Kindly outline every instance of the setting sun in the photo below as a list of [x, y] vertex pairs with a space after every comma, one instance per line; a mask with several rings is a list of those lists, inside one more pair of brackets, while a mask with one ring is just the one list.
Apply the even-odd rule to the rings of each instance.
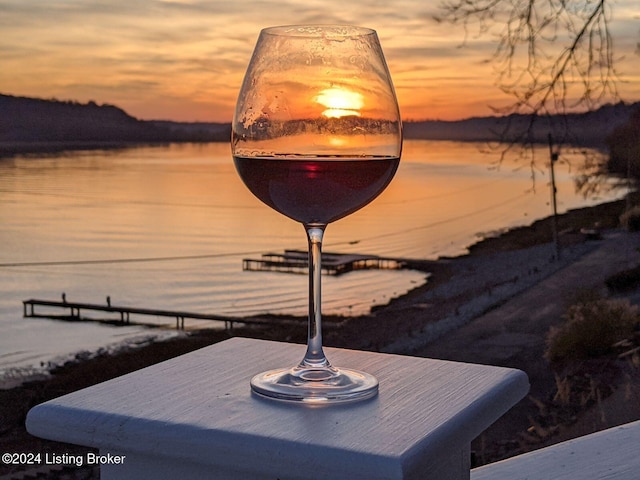
[[360, 116], [360, 110], [364, 104], [362, 94], [343, 88], [333, 87], [321, 91], [313, 100], [327, 108], [321, 114], [328, 118], [337, 118], [347, 116]]

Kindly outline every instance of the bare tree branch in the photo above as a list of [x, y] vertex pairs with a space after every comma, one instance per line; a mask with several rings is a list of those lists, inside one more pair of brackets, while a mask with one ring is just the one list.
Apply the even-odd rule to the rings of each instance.
[[611, 34], [609, 29], [610, 15], [608, 0], [477, 0], [446, 0], [442, 5], [443, 14], [437, 21], [448, 21], [464, 26], [465, 42], [474, 29], [478, 35], [497, 35], [498, 42], [493, 57], [497, 75], [497, 84], [502, 90], [516, 98], [513, 104], [499, 110], [505, 113], [555, 114], [578, 110], [582, 107], [592, 108], [602, 101], [618, 97], [615, 85], [614, 52]]
[[[593, 110], [602, 104], [618, 100], [613, 41], [609, 26], [611, 18], [610, 0], [442, 0], [442, 15], [435, 19], [463, 26], [466, 44], [472, 36], [495, 36], [497, 43], [492, 59], [496, 73], [496, 85], [514, 100], [509, 106], [492, 109], [505, 117], [504, 127], [500, 135], [500, 160], [517, 150], [522, 162], [530, 166], [532, 177], [535, 181], [536, 167], [533, 145], [535, 141], [534, 127], [539, 131], [542, 127], [552, 134], [556, 143], [572, 143], [571, 133], [565, 113]], [[523, 123], [522, 114], [528, 119]]]

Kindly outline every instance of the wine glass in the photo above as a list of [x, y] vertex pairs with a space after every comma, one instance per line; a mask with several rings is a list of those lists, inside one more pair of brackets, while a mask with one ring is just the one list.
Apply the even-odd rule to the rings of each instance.
[[302, 224], [306, 230], [309, 249], [309, 305], [308, 342], [305, 356], [298, 365], [257, 374], [251, 381], [252, 390], [258, 395], [297, 402], [330, 403], [370, 398], [378, 393], [378, 380], [371, 375], [360, 371], [332, 366], [323, 352], [321, 317], [321, 248], [326, 225], [359, 210], [380, 194], [390, 182], [398, 166], [402, 148], [402, 127], [396, 95], [376, 32], [368, 28], [330, 25], [294, 25], [266, 28], [261, 31], [240, 91], [232, 126], [232, 152], [236, 169], [249, 190], [268, 206]]

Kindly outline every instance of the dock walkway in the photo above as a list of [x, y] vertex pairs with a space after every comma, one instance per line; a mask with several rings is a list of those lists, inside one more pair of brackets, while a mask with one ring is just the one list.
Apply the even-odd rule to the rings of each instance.
[[[80, 315], [82, 311], [89, 311], [112, 312], [120, 315], [120, 324], [131, 324], [130, 318], [131, 314], [137, 315], [163, 317], [172, 317], [176, 319], [176, 329], [184, 329], [185, 318], [224, 322], [225, 330], [232, 330], [235, 323], [261, 325], [266, 325], [270, 321], [266, 319], [250, 319], [231, 317], [214, 314], [201, 313], [122, 306], [115, 306], [108, 304], [97, 304], [62, 301], [58, 301], [35, 299], [23, 300], [24, 317], [61, 318], [68, 320], [94, 320]], [[34, 311], [36, 306], [66, 309], [70, 310], [68, 315], [39, 314]]]

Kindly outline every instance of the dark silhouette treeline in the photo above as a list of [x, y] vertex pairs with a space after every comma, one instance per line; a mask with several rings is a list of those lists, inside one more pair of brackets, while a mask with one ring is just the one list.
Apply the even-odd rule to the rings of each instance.
[[448, 121], [432, 120], [416, 122], [405, 122], [404, 128], [405, 138], [436, 140], [479, 141], [487, 141], [546, 144], [550, 133], [557, 143], [589, 147], [603, 148], [609, 143], [608, 138], [615, 129], [627, 123], [635, 110], [640, 109], [640, 102], [629, 104], [622, 102], [612, 105], [605, 105], [594, 111], [560, 116], [538, 116], [533, 121], [529, 115], [517, 114], [501, 116], [476, 117], [458, 121]]
[[105, 147], [141, 143], [198, 142], [230, 141], [230, 125], [211, 123], [184, 123], [165, 121], [144, 121], [134, 118], [118, 107], [106, 104], [99, 105], [92, 101], [85, 104], [71, 101], [48, 100], [13, 96], [0, 94], [0, 154], [42, 151], [54, 151], [59, 149]]
[[[229, 142], [231, 127], [229, 123], [146, 121], [134, 118], [118, 107], [106, 104], [99, 105], [92, 101], [85, 104], [73, 101], [48, 100], [13, 96], [0, 94], [0, 155], [61, 150], [79, 148], [106, 148], [142, 143], [147, 144], [181, 142]], [[640, 108], [640, 102], [627, 104], [621, 103], [604, 106], [592, 112], [556, 117], [538, 117], [534, 123], [525, 115], [477, 117], [458, 121], [442, 121], [438, 120], [410, 121], [404, 123], [405, 139], [415, 139], [467, 141], [502, 141], [546, 143], [550, 132], [558, 142], [584, 146], [606, 147], [607, 137], [618, 127], [628, 122], [634, 110]], [[522, 132], [526, 132], [526, 138], [521, 138]]]

